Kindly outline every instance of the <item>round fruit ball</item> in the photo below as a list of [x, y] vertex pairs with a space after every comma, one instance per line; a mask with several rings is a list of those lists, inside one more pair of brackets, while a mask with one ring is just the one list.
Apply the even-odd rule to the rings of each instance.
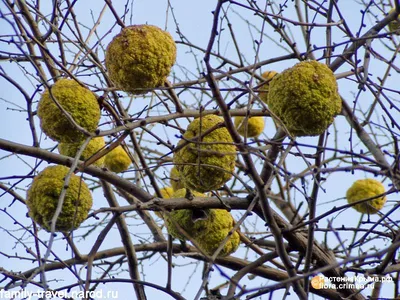
[[184, 188], [184, 186], [180, 178], [178, 169], [174, 166], [171, 170], [170, 175], [170, 183], [174, 191]]
[[238, 131], [238, 133], [244, 137], [257, 137], [263, 132], [265, 124], [264, 118], [262, 117], [252, 117], [248, 118], [242, 117], [235, 117], [234, 122], [235, 126]]
[[263, 102], [267, 104], [268, 104], [268, 98], [269, 86], [271, 81], [278, 73], [275, 71], [267, 71], [263, 73], [262, 74], [261, 76], [265, 79], [266, 83], [259, 89], [260, 91], [258, 94], [258, 95]]
[[162, 198], [163, 198], [167, 199], [172, 197], [174, 192], [173, 188], [171, 187], [165, 187], [160, 190], [160, 191]]
[[[223, 123], [223, 119], [214, 115], [207, 115], [191, 122], [183, 136], [184, 138], [178, 142], [178, 150], [174, 154], [174, 163], [180, 175], [181, 180], [186, 188], [200, 192], [206, 192], [217, 189], [227, 182], [232, 176], [232, 172], [234, 171], [236, 155], [232, 139], [227, 129], [219, 126]], [[216, 129], [204, 135], [204, 133], [212, 129]]]
[[[212, 256], [222, 242], [232, 230], [234, 226], [234, 221], [231, 215], [228, 211], [221, 209], [211, 209], [205, 210], [208, 218], [193, 221], [193, 210], [187, 209], [173, 211], [165, 218], [167, 228], [170, 234], [175, 237], [182, 240], [186, 240], [185, 236], [181, 234], [174, 224], [178, 224], [183, 229], [184, 229], [191, 239], [193, 239], [206, 254]], [[235, 231], [230, 236], [218, 256], [226, 256], [236, 251], [240, 242], [239, 234]], [[173, 194], [173, 198], [183, 198], [186, 194], [186, 189], [180, 189]], [[200, 197], [204, 197], [204, 194], [194, 193], [195, 196]]]
[[196, 224], [198, 231], [198, 235], [196, 236], [196, 240], [204, 252], [209, 255], [213, 255], [220, 245], [225, 238], [231, 233], [231, 234], [218, 256], [222, 256], [221, 257], [229, 255], [236, 251], [240, 243], [240, 237], [237, 231], [231, 232], [234, 226], [234, 221], [231, 215], [228, 211], [221, 209], [211, 209], [208, 218], [205, 220], [199, 220]]
[[[194, 225], [197, 222], [193, 222], [193, 210], [189, 209], [182, 209], [180, 210], [176, 210], [172, 211], [168, 214], [164, 214], [165, 225], [166, 225], [169, 234], [175, 238], [182, 240], [186, 240], [185, 235], [181, 233], [176, 224], [187, 233], [190, 237], [195, 238], [196, 232]], [[171, 198], [185, 198], [187, 190], [183, 188], [174, 192]], [[203, 193], [193, 192], [191, 193], [196, 197], [207, 197]]]
[[[64, 166], [50, 166], [45, 169], [35, 177], [27, 193], [27, 205], [29, 210], [29, 214], [32, 219], [47, 231], [51, 232], [51, 222], [57, 208], [60, 194], [64, 186], [64, 180], [70, 169]], [[68, 232], [78, 228], [83, 221], [87, 218], [89, 210], [92, 206], [92, 197], [90, 191], [85, 183], [81, 180], [79, 176], [72, 174], [65, 195], [61, 212], [56, 221], [55, 230], [61, 232]]]
[[129, 167], [131, 163], [131, 159], [130, 158], [121, 145], [119, 145], [105, 156], [104, 166], [106, 167], [113, 172], [118, 173], [126, 171]]
[[[399, 15], [396, 20], [392, 21], [388, 24], [388, 27], [390, 31], [397, 31], [400, 27], [400, 15]], [[392, 8], [389, 12], [389, 14], [395, 11], [395, 8]]]
[[377, 198], [361, 203], [351, 206], [360, 213], [375, 214], [380, 210], [381, 210], [386, 202], [386, 196], [378, 196], [385, 193], [385, 189], [382, 183], [374, 179], [364, 179], [355, 181], [353, 185], [347, 190], [346, 197], [349, 204], [365, 199], [376, 197]]
[[105, 64], [110, 78], [119, 89], [134, 94], [142, 94], [163, 84], [169, 74], [176, 59], [176, 46], [174, 41], [170, 34], [153, 25], [135, 25], [126, 27], [111, 41], [106, 50]]
[[[81, 160], [87, 160], [97, 153], [105, 147], [105, 142], [103, 137], [98, 137], [91, 140], [83, 151], [80, 157]], [[76, 153], [77, 153], [79, 148], [82, 144], [83, 143], [65, 143], [61, 142], [58, 146], [59, 153], [66, 156], [75, 157]], [[92, 164], [99, 167], [103, 166], [105, 158], [104, 156], [99, 159]]]
[[314, 61], [305, 61], [299, 63], [292, 67], [275, 76], [272, 80], [269, 87], [268, 106], [272, 113], [278, 117], [293, 136], [314, 136], [322, 134], [329, 126], [333, 121], [335, 116], [341, 112], [341, 99], [338, 93], [337, 83], [334, 75], [330, 69], [324, 64]]
[[90, 132], [96, 131], [100, 117], [100, 108], [94, 93], [77, 83], [76, 81], [68, 79], [60, 79], [50, 88], [51, 94], [48, 89], [43, 93], [38, 105], [37, 113], [40, 120], [40, 126], [45, 134], [55, 141], [71, 143], [82, 141], [86, 136], [78, 130], [72, 125], [64, 114], [55, 103], [53, 97], [63, 109], [68, 112], [76, 123]]
[[[167, 199], [171, 198], [174, 192], [173, 188], [171, 187], [165, 187], [160, 190], [160, 191], [162, 198]], [[163, 218], [163, 212], [161, 211], [155, 211], [155, 213], [158, 217]]]

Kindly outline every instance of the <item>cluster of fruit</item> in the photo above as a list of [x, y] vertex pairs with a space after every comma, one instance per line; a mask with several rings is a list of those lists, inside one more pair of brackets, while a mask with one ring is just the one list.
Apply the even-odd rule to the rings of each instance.
[[[43, 132], [52, 139], [58, 142], [59, 154], [74, 157], [84, 141], [85, 137], [83, 131], [94, 132], [97, 128], [101, 115], [99, 105], [95, 94], [72, 79], [60, 79], [43, 93], [39, 103], [37, 112]], [[36, 176], [27, 194], [27, 203], [30, 217], [47, 230], [50, 230], [50, 224], [57, 207], [61, 191], [64, 185], [64, 178], [69, 169], [61, 166], [49, 166]], [[76, 229], [86, 218], [92, 204], [92, 197], [86, 184], [73, 174], [64, 199], [61, 213], [57, 220], [55, 228], [56, 231], [68, 231]], [[105, 156], [98, 159], [93, 164], [100, 167], [105, 166], [111, 171], [122, 172], [129, 167], [131, 160], [122, 147], [118, 146]], [[87, 145], [79, 159], [87, 160], [105, 147], [104, 137], [94, 137]], [[71, 183], [78, 181], [75, 186]], [[78, 130], [79, 126], [84, 130]]]
[[[294, 136], [313, 136], [322, 134], [329, 126], [333, 121], [336, 115], [340, 113], [342, 104], [338, 91], [336, 80], [332, 72], [326, 65], [313, 61], [305, 61], [297, 64], [293, 67], [286, 70], [279, 74], [274, 71], [263, 72], [262, 76], [265, 80], [265, 84], [261, 88], [259, 94], [260, 99], [267, 104], [272, 116], [278, 125], [284, 126], [287, 131]], [[375, 214], [386, 204], [385, 188], [379, 181], [372, 179], [357, 180], [348, 190], [346, 196], [348, 204], [355, 204], [351, 207], [362, 213]]]
[[[175, 165], [170, 172], [171, 187], [165, 187], [160, 191], [164, 199], [177, 198], [184, 198], [189, 190], [195, 197], [206, 197], [205, 193], [219, 188], [231, 178], [235, 167], [236, 151], [233, 141], [228, 131], [223, 125], [223, 119], [214, 115], [208, 115], [196, 119], [190, 123], [182, 138], [177, 145], [173, 160]], [[233, 230], [234, 226], [234, 220], [231, 214], [223, 209], [210, 209], [202, 210], [202, 217], [197, 219], [198, 210], [185, 209], [157, 214], [164, 219], [169, 233], [174, 237], [181, 240], [192, 239], [208, 255], [213, 255], [220, 245], [226, 239], [222, 249], [218, 255], [225, 256], [230, 254], [237, 250], [240, 241], [238, 232]]]
[[[314, 136], [322, 134], [333, 122], [335, 117], [341, 112], [342, 104], [334, 74], [326, 65], [315, 61], [303, 61], [279, 74], [273, 71], [262, 73], [266, 81], [260, 89], [259, 98], [267, 104], [273, 118], [278, 126], [282, 126], [291, 136]], [[235, 166], [236, 148], [228, 131], [224, 126], [223, 119], [214, 115], [206, 115], [192, 121], [178, 144], [174, 153], [174, 166], [170, 172], [171, 186], [161, 190], [162, 197], [167, 199], [171, 198], [184, 197], [189, 189], [198, 197], [206, 197], [203, 193], [218, 189], [226, 183], [232, 176]], [[193, 216], [194, 210], [180, 210], [158, 215], [165, 219], [169, 233], [176, 238], [185, 239], [178, 227], [188, 234], [209, 254], [213, 254], [223, 240], [229, 236], [220, 255], [227, 255], [235, 251], [239, 242], [238, 237], [232, 233], [233, 223], [230, 217], [226, 217], [225, 210], [209, 209], [207, 214], [215, 216], [202, 220], [195, 220]], [[386, 199], [383, 185], [378, 181], [371, 179], [356, 181], [346, 194], [349, 203], [358, 203], [351, 207], [363, 213], [373, 214], [383, 207]], [[264, 121], [262, 117], [236, 117], [234, 122], [239, 134], [245, 137], [257, 137], [264, 131]], [[213, 228], [224, 228], [224, 234], [213, 230]], [[361, 200], [371, 198], [368, 202]]]
[[[172, 38], [169, 34], [154, 26], [146, 25], [125, 27], [112, 41], [107, 48], [106, 59], [106, 66], [111, 81], [115, 83], [118, 88], [131, 93], [143, 93], [162, 84], [168, 75], [175, 61], [176, 47]], [[93, 133], [97, 128], [101, 116], [100, 107], [95, 94], [86, 87], [74, 80], [64, 78], [58, 80], [42, 94], [37, 111], [42, 131], [49, 137], [59, 143], [58, 148], [60, 154], [75, 157], [83, 143], [86, 136], [85, 132]], [[31, 218], [44, 228], [50, 232], [52, 218], [55, 214], [61, 192], [64, 186], [64, 179], [70, 169], [62, 166], [49, 166], [37, 175], [27, 193], [27, 204]], [[77, 175], [72, 174], [63, 202], [61, 212], [57, 219], [55, 230], [66, 232], [76, 229], [85, 220], [92, 205], [92, 196], [86, 184]], [[119, 173], [127, 170], [131, 163], [131, 159], [122, 146], [119, 145], [103, 157], [94, 162], [94, 166], [105, 167], [111, 171]], [[104, 137], [95, 137], [88, 144], [81, 154], [80, 159], [87, 160], [106, 147]]]
[[[266, 81], [259, 91], [259, 98], [267, 104], [272, 117], [278, 126], [282, 127], [291, 136], [314, 136], [322, 134], [330, 125], [341, 110], [341, 100], [335, 78], [331, 70], [324, 64], [314, 61], [303, 61], [279, 74], [273, 71], [262, 74]], [[205, 197], [205, 193], [216, 190], [225, 184], [231, 178], [234, 171], [236, 158], [236, 148], [222, 118], [214, 115], [205, 115], [192, 121], [176, 147], [173, 160], [175, 166], [171, 172], [171, 186], [160, 190], [164, 198], [181, 198], [192, 192], [197, 197]], [[105, 63], [109, 77], [117, 88], [131, 94], [141, 94], [158, 87], [164, 83], [176, 59], [176, 46], [170, 34], [153, 25], [137, 25], [124, 28], [109, 44], [106, 51]], [[85, 132], [95, 132], [101, 115], [96, 95], [73, 79], [61, 79], [43, 93], [38, 108], [38, 114], [43, 132], [52, 139], [59, 142], [58, 150], [61, 154], [74, 157], [85, 139]], [[167, 229], [172, 236], [184, 240], [189, 238], [197, 243], [207, 254], [212, 255], [225, 239], [226, 241], [219, 255], [223, 256], [235, 252], [239, 244], [239, 233], [233, 230], [234, 221], [230, 213], [222, 209], [206, 209], [204, 218], [199, 219], [193, 218], [195, 210], [185, 209], [177, 211], [158, 213], [165, 221]], [[47, 168], [36, 176], [28, 192], [27, 202], [30, 216], [46, 230], [50, 230], [50, 224], [55, 212], [68, 168], [60, 166], [53, 166]], [[56, 231], [69, 231], [77, 228], [86, 218], [92, 204], [92, 198], [88, 187], [76, 175], [72, 175], [56, 225]], [[122, 172], [128, 169], [131, 160], [123, 148], [119, 146], [95, 162], [95, 166], [106, 167], [113, 172]], [[368, 182], [356, 182], [346, 195], [350, 203], [384, 194], [384, 188], [379, 182], [369, 180]], [[263, 117], [236, 117], [234, 123], [239, 134], [245, 137], [257, 137], [263, 132], [265, 123]], [[81, 159], [86, 160], [106, 147], [103, 136], [92, 139], [82, 153]], [[382, 207], [387, 198], [383, 196], [367, 202], [358, 203], [353, 207], [364, 213], [374, 213]]]

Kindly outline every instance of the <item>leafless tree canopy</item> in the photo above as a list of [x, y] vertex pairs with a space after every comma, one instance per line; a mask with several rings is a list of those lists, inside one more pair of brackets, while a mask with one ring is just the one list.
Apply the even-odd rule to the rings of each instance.
[[[330, 299], [396, 298], [400, 294], [400, 222], [398, 191], [400, 187], [399, 154], [400, 119], [399, 30], [389, 30], [388, 24], [395, 21], [400, 11], [399, 1], [330, 0], [246, 1], [165, 1], [2, 0], [0, 7], [0, 111], [0, 227], [0, 292], [28, 290], [54, 292], [117, 290], [121, 298], [154, 299], [258, 299], [279, 298], [306, 299], [316, 295]], [[124, 146], [133, 162], [128, 171], [118, 174], [72, 157], [60, 155], [56, 144], [42, 132], [37, 114], [38, 102], [43, 92], [61, 78], [73, 79], [95, 92], [102, 114], [98, 129], [86, 137], [104, 136], [107, 144], [105, 152], [118, 145]], [[281, 71], [305, 60], [316, 60], [329, 66], [337, 80], [342, 101], [342, 110], [328, 130], [318, 137], [293, 137], [272, 115], [267, 105], [260, 100], [258, 93], [264, 82], [261, 73], [270, 70]], [[236, 147], [236, 163], [232, 179], [205, 198], [161, 199], [160, 189], [169, 185], [174, 152], [190, 120], [211, 114], [220, 115]], [[164, 85], [141, 95], [132, 95], [117, 89], [109, 78], [104, 62], [107, 45], [124, 27], [153, 20], [156, 12], [159, 27], [171, 33], [177, 46], [177, 61]], [[69, 166], [87, 183], [93, 194], [94, 203], [88, 218], [79, 229], [69, 233], [47, 233], [27, 215], [26, 192], [34, 177], [49, 164]], [[183, 243], [169, 236], [163, 221], [153, 212], [195, 208], [227, 208], [235, 219], [241, 238], [240, 248], [228, 257], [208, 256], [190, 241]], [[346, 202], [346, 190], [359, 178], [374, 178], [384, 184], [388, 201], [377, 215], [360, 214]], [[335, 279], [362, 276], [378, 279], [373, 287], [345, 286], [318, 289], [310, 280], [318, 274]], [[263, 134], [256, 138], [240, 137], [233, 123], [234, 116], [263, 116], [267, 122]], [[89, 299], [88, 295], [75, 298]]]

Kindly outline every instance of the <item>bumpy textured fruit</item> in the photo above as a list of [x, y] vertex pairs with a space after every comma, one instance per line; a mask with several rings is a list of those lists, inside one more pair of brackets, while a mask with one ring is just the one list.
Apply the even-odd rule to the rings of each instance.
[[129, 167], [131, 163], [131, 159], [130, 158], [123, 148], [123, 147], [119, 145], [105, 156], [104, 166], [108, 168], [110, 170], [116, 173], [124, 172], [124, 171], [128, 170]]
[[174, 191], [184, 188], [184, 186], [180, 178], [179, 173], [179, 172], [175, 166], [171, 169], [170, 176], [170, 183]]
[[278, 74], [276, 71], [267, 71], [261, 74], [263, 75], [261, 75], [266, 81], [266, 83], [259, 89], [260, 91], [258, 94], [258, 95], [263, 102], [267, 104], [268, 104], [268, 96], [269, 86], [271, 81], [274, 76]]
[[[27, 193], [27, 203], [30, 217], [47, 231], [51, 231], [51, 222], [57, 207], [60, 194], [64, 185], [64, 180], [70, 168], [63, 166], [50, 166], [45, 169], [35, 177]], [[79, 176], [72, 174], [63, 203], [62, 210], [56, 222], [56, 231], [65, 232], [71, 231], [79, 227], [82, 222], [87, 218], [89, 210], [92, 206], [92, 197], [89, 189]]]
[[143, 94], [149, 89], [155, 88], [163, 84], [171, 69], [176, 60], [176, 46], [174, 41], [170, 34], [155, 26], [149, 25], [136, 25], [126, 27], [111, 41], [106, 50], [105, 64], [110, 78], [119, 89], [135, 94]]
[[[385, 193], [385, 189], [381, 182], [374, 179], [364, 179], [355, 181], [353, 185], [347, 190], [346, 197], [349, 204], [365, 199], [371, 198]], [[363, 213], [372, 214], [376, 214], [380, 210], [381, 210], [386, 202], [386, 196], [381, 196], [369, 201], [357, 204], [352, 207], [359, 212]]]
[[[186, 240], [185, 235], [181, 234], [177, 227], [175, 226], [174, 222], [176, 222], [189, 236], [194, 238], [194, 236], [196, 233], [192, 216], [193, 211], [189, 209], [184, 209], [180, 210], [176, 210], [164, 215], [165, 224], [167, 228], [170, 235], [178, 239], [182, 240]], [[181, 189], [174, 192], [171, 198], [185, 198], [187, 190], [185, 189]], [[198, 192], [191, 192], [196, 197], [207, 197], [203, 194]]]
[[[99, 137], [92, 139], [88, 144], [84, 150], [80, 158], [82, 160], [86, 160], [88, 159], [101, 150], [105, 147], [105, 142], [103, 137]], [[79, 147], [80, 147], [82, 143], [64, 143], [60, 142], [58, 146], [59, 153], [66, 156], [75, 157]], [[95, 162], [94, 161], [93, 165], [101, 167], [104, 163], [105, 158], [104, 156]]]
[[314, 136], [322, 134], [329, 126], [333, 121], [335, 116], [341, 112], [341, 99], [338, 93], [338, 89], [335, 77], [331, 70], [325, 65], [316, 61], [303, 61], [277, 75], [272, 80], [269, 87], [268, 105], [270, 110], [281, 120], [288, 130], [293, 136]]
[[263, 117], [252, 117], [248, 118], [242, 117], [235, 117], [234, 122], [235, 125], [238, 131], [238, 133], [244, 137], [256, 137], [260, 135], [263, 131], [264, 130], [265, 122]]
[[[228, 211], [221, 209], [211, 209], [208, 216], [207, 220], [199, 220], [197, 226], [199, 234], [196, 236], [196, 240], [201, 248], [209, 255], [213, 255], [221, 243], [228, 235], [233, 228], [234, 224], [234, 221], [231, 215]], [[240, 243], [240, 238], [238, 232], [234, 231], [226, 243], [221, 251], [218, 256], [226, 256], [236, 251]]]
[[[77, 124], [89, 131], [92, 132], [97, 128], [100, 117], [100, 108], [95, 95], [88, 89], [83, 87], [73, 80], [67, 79], [59, 79], [51, 88], [51, 93], [64, 110], [68, 112]], [[39, 103], [37, 113], [40, 120], [40, 126], [47, 136], [56, 141], [70, 143], [82, 141], [86, 136], [77, 130], [68, 120], [61, 110], [55, 104], [48, 90], [46, 90], [43, 94]]]
[[162, 196], [162, 198], [163, 198], [167, 199], [172, 197], [174, 192], [173, 188], [171, 187], [165, 187], [161, 189], [160, 192]]
[[[207, 219], [194, 222], [192, 216], [193, 211], [189, 209], [172, 211], [169, 216], [165, 216], [166, 224], [168, 231], [172, 236], [182, 240], [187, 240], [178, 230], [174, 224], [173, 220], [195, 241], [206, 254], [211, 255], [215, 252], [221, 243], [232, 229], [234, 225], [234, 221], [231, 215], [228, 211], [221, 209], [207, 209]], [[236, 251], [240, 242], [239, 234], [235, 231], [230, 237], [219, 254], [219, 256], [226, 256]], [[186, 189], [180, 189], [174, 193], [173, 198], [183, 198], [186, 194]], [[204, 194], [195, 193], [193, 194], [198, 197], [204, 197]]]
[[[399, 29], [400, 27], [400, 15], [399, 15], [396, 20], [393, 21], [388, 24], [388, 27], [390, 31], [395, 31]], [[389, 14], [395, 11], [395, 8], [392, 8], [389, 12]], [[399, 32], [398, 34], [400, 34]]]
[[[174, 153], [174, 162], [179, 173], [181, 180], [186, 188], [202, 192], [206, 192], [217, 189], [227, 182], [231, 178], [235, 165], [235, 147], [232, 139], [227, 129], [223, 127], [216, 129], [204, 136], [205, 132], [219, 124], [223, 123], [223, 119], [214, 115], [208, 115], [201, 118], [198, 118], [191, 122], [183, 136], [184, 138], [178, 143], [178, 147], [184, 146]], [[185, 141], [195, 139], [189, 143]]]
[[[160, 191], [162, 198], [167, 199], [171, 198], [173, 195], [174, 191], [172, 187], [165, 187], [160, 190]], [[163, 214], [162, 211], [155, 211], [155, 213], [158, 217], [163, 218]], [[156, 196], [155, 194], [154, 196]]]

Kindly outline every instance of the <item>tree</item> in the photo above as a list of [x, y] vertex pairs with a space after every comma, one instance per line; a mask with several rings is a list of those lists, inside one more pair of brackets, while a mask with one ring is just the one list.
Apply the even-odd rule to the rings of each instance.
[[[83, 299], [109, 297], [128, 297], [135, 293], [137, 299], [161, 297], [179, 299], [238, 299], [276, 296], [305, 299], [313, 294], [330, 299], [377, 297], [395, 297], [399, 295], [400, 240], [398, 191], [400, 183], [398, 138], [399, 134], [399, 71], [397, 54], [400, 49], [397, 24], [400, 4], [387, 1], [232, 1], [224, 0], [182, 4], [175, 1], [144, 3], [137, 1], [55, 1], [51, 4], [39, 1], [3, 0], [1, 7], [2, 24], [1, 51], [1, 174], [2, 265], [1, 296], [12, 298], [10, 292], [43, 292], [36, 297], [74, 297]], [[332, 125], [318, 137], [295, 137], [259, 97], [268, 82], [261, 75], [263, 71], [282, 71], [306, 60], [315, 60], [328, 66], [336, 76], [343, 109]], [[61, 78], [69, 78], [94, 92], [101, 109], [101, 120], [96, 131], [87, 132], [81, 151], [93, 137], [104, 136], [107, 145], [98, 151], [96, 158], [109, 154], [112, 149], [121, 145], [132, 161], [128, 171], [117, 174], [104, 167], [92, 165], [94, 159], [79, 160], [80, 155], [59, 155], [58, 143], [47, 137], [40, 127], [37, 110], [42, 94]], [[174, 164], [173, 157], [190, 121], [210, 115], [220, 115], [221, 123], [216, 127], [226, 129], [235, 147], [236, 162], [231, 180], [201, 198], [188, 192], [181, 198], [162, 199], [161, 188], [170, 185], [170, 171]], [[177, 44], [177, 60], [167, 80], [160, 86], [142, 94], [127, 93], [116, 87], [105, 68], [105, 51], [112, 38], [127, 26], [148, 23], [169, 31]], [[47, 164], [67, 166], [71, 170], [65, 179], [70, 179], [72, 172], [81, 177], [91, 190], [94, 202], [88, 218], [74, 231], [60, 233], [51, 228], [49, 233], [27, 216], [26, 193], [34, 178]], [[236, 221], [229, 235], [240, 229], [240, 248], [230, 256], [208, 255], [191, 236], [184, 232], [186, 244], [168, 236], [163, 219], [153, 212], [161, 212], [165, 218], [181, 209], [228, 209]], [[373, 178], [383, 183], [388, 201], [379, 213], [370, 215], [357, 212], [345, 200], [347, 189], [359, 178]], [[252, 138], [240, 135], [233, 121], [237, 117], [264, 117], [266, 125], [262, 135]], [[318, 274], [328, 277], [337, 288], [321, 287]], [[361, 282], [360, 276], [376, 281], [373, 287]], [[355, 277], [355, 284], [342, 285]]]

